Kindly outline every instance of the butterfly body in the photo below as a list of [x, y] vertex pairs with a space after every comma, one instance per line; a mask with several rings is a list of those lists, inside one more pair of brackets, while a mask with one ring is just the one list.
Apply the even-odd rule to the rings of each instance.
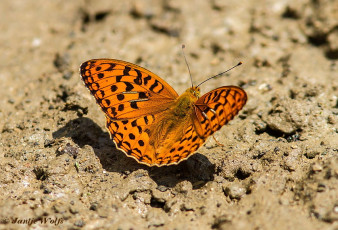
[[159, 155], [166, 150], [171, 148], [175, 142], [181, 140], [184, 135], [184, 132], [192, 122], [193, 117], [192, 116], [194, 109], [194, 104], [198, 99], [199, 93], [199, 89], [194, 88], [190, 88], [174, 101], [172, 105], [168, 106], [168, 109], [159, 114], [156, 118], [156, 123], [155, 121], [149, 129], [153, 131], [150, 134], [150, 144], [153, 148], [155, 152], [155, 156]]
[[114, 59], [94, 59], [83, 63], [80, 68], [82, 79], [106, 115], [106, 125], [117, 148], [123, 151], [127, 156], [132, 157], [141, 163], [151, 166], [159, 166], [176, 164], [188, 158], [202, 145], [209, 136], [219, 129], [236, 115], [246, 102], [247, 98], [245, 91], [235, 86], [224, 86], [211, 91], [200, 98], [200, 87], [192, 87], [188, 89], [179, 97], [174, 89], [162, 79], [148, 70], [134, 64]]

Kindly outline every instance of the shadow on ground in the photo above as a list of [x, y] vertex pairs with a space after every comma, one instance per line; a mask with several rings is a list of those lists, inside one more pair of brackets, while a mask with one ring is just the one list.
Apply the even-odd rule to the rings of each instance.
[[112, 172], [118, 172], [124, 174], [128, 174], [139, 169], [143, 169], [148, 171], [149, 175], [158, 185], [162, 185], [168, 187], [173, 187], [178, 183], [185, 180], [191, 181], [194, 189], [200, 188], [209, 181], [213, 180], [213, 176], [215, 172], [215, 166], [204, 155], [197, 153], [192, 156], [178, 165], [159, 167], [149, 167], [145, 165], [139, 164], [133, 159], [128, 157], [121, 151], [115, 148], [114, 142], [110, 139], [108, 132], [104, 132], [101, 127], [90, 119], [85, 117], [81, 117], [70, 121], [63, 127], [53, 133], [53, 138], [56, 139], [64, 137], [70, 138], [82, 149], [86, 144], [92, 147], [96, 155], [100, 160], [103, 169]]

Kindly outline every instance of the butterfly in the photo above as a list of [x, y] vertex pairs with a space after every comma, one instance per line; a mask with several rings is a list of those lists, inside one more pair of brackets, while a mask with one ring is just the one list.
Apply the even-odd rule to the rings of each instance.
[[94, 97], [106, 116], [106, 126], [117, 148], [121, 150], [129, 157], [134, 158], [137, 162], [151, 166], [160, 166], [178, 164], [192, 155], [205, 142], [207, 138], [233, 118], [243, 107], [247, 100], [247, 93], [238, 86], [223, 86], [215, 89], [201, 96], [199, 86], [193, 86], [185, 91], [181, 96], [165, 81], [155, 74], [144, 68], [128, 62], [114, 59], [94, 59], [82, 63], [80, 67], [80, 73], [85, 85]]

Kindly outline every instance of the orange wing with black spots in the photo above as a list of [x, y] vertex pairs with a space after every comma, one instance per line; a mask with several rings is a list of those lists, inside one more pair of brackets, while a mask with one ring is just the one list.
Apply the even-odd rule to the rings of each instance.
[[156, 120], [155, 116], [150, 115], [139, 118], [127, 120], [119, 120], [113, 121], [107, 117], [107, 122], [106, 124], [112, 138], [118, 149], [122, 150], [126, 155], [133, 158], [139, 162], [151, 166], [159, 166], [176, 164], [186, 159], [198, 149], [205, 141], [205, 139], [198, 136], [192, 124], [187, 127], [183, 135], [179, 140], [174, 142], [171, 148], [156, 149], [151, 145], [150, 134], [151, 130], [149, 130]]
[[186, 129], [183, 136], [182, 136], [180, 140], [174, 143], [171, 148], [170, 148], [166, 151], [158, 154], [156, 158], [159, 159], [160, 166], [162, 164], [166, 165], [175, 164], [187, 159], [189, 157], [205, 142], [206, 138], [203, 138], [198, 135], [193, 125], [191, 123]]
[[127, 119], [140, 117], [144, 115], [153, 114], [160, 112], [166, 109], [178, 96], [176, 92], [172, 87], [159, 77], [148, 70], [134, 64], [119, 60], [111, 59], [93, 59], [83, 63], [80, 68], [80, 72], [83, 80], [90, 91], [102, 109], [110, 119]]
[[138, 161], [149, 165], [153, 165], [155, 160], [153, 156], [153, 149], [150, 145], [149, 138], [149, 134], [145, 131], [154, 121], [154, 115], [148, 115], [141, 117], [132, 119], [124, 120], [113, 120], [107, 117], [106, 125], [117, 148], [123, 151], [127, 156], [132, 157]]
[[205, 94], [195, 102], [195, 111], [193, 121], [196, 130], [200, 137], [207, 137], [211, 135], [218, 130], [224, 125], [234, 118], [243, 107], [246, 103], [247, 99], [247, 95], [244, 90], [236, 86], [225, 86], [213, 90]]
[[135, 159], [140, 163], [150, 166], [159, 166], [177, 164], [191, 156], [205, 141], [207, 137], [219, 129], [236, 115], [246, 102], [247, 98], [246, 93], [241, 88], [234, 86], [221, 87], [210, 92], [199, 98], [199, 87], [192, 87], [179, 97], [172, 87], [159, 77], [146, 69], [131, 63], [112, 59], [94, 59], [83, 63], [80, 68], [82, 79], [106, 115], [106, 125], [117, 148], [123, 151], [126, 155]]

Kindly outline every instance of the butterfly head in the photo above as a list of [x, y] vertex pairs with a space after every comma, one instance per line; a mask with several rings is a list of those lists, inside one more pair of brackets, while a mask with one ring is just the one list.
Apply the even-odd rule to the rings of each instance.
[[200, 89], [201, 88], [197, 87], [194, 86], [186, 90], [186, 94], [187, 92], [190, 96], [191, 94], [191, 97], [198, 99], [200, 96]]

